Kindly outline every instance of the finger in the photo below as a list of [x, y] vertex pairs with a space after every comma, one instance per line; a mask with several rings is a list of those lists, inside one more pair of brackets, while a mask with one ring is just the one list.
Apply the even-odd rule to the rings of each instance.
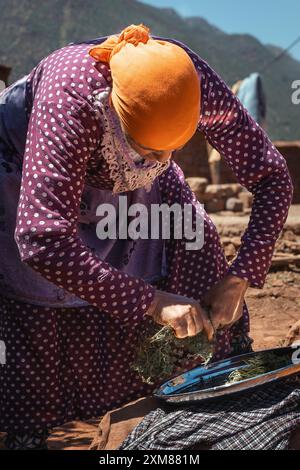
[[222, 307], [215, 304], [213, 305], [212, 305], [209, 311], [209, 317], [215, 331], [223, 327], [223, 321], [224, 315], [223, 317]]
[[223, 316], [219, 315], [221, 316], [215, 317], [214, 317], [212, 322], [214, 329], [219, 331], [222, 330], [226, 330], [228, 327], [230, 325], [222, 320]]
[[192, 312], [192, 314], [195, 326], [196, 331], [196, 335], [203, 331], [203, 323], [202, 316], [199, 314], [197, 309], [193, 309]]
[[199, 306], [199, 309], [203, 323], [203, 328], [206, 334], [208, 339], [211, 342], [213, 340], [215, 332], [215, 328], [216, 329], [214, 325], [210, 319], [207, 313], [204, 309]]
[[175, 332], [175, 336], [180, 339], [184, 339], [184, 338], [188, 337], [188, 332], [187, 325], [186, 321], [181, 320], [181, 321], [178, 320], [173, 322], [172, 323], [171, 325]]
[[234, 314], [232, 322], [230, 324], [226, 325], [226, 329], [230, 329], [235, 323], [241, 319], [243, 315], [243, 312], [244, 300], [238, 307], [236, 310], [235, 314]]
[[211, 322], [215, 331], [216, 331], [222, 328], [222, 326], [218, 318], [214, 316], [212, 316]]
[[186, 319], [187, 323], [187, 327], [188, 335], [189, 337], [193, 337], [197, 335], [199, 331], [196, 326], [195, 319], [198, 316], [196, 316], [191, 313], [189, 314], [188, 314]]

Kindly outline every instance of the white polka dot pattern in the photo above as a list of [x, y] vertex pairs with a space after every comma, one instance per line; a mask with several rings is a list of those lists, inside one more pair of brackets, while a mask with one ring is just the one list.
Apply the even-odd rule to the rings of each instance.
[[[148, 393], [151, 389], [143, 384], [130, 369], [137, 339], [149, 322], [144, 316], [155, 292], [154, 287], [118, 271], [100, 259], [83, 244], [77, 233], [77, 223], [82, 191], [86, 182], [103, 189], [112, 188], [108, 170], [99, 153], [101, 125], [93, 97], [111, 83], [109, 71], [103, 64], [97, 68], [87, 53], [90, 45], [72, 45], [55, 52], [40, 63], [28, 79], [28, 96], [32, 102], [28, 135], [23, 167], [22, 182], [16, 225], [16, 239], [22, 260], [51, 282], [88, 302], [91, 307], [62, 309], [36, 306], [6, 299], [0, 301], [0, 332], [7, 345], [7, 365], [0, 370], [0, 427], [2, 431], [25, 432], [53, 427], [74, 419], [87, 419]], [[201, 78], [202, 102], [199, 129], [205, 132], [208, 139], [224, 156], [242, 184], [254, 193], [255, 197], [251, 220], [238, 256], [232, 266], [228, 267], [215, 226], [205, 212], [204, 250], [186, 251], [185, 240], [167, 240], [166, 245], [168, 275], [158, 288], [201, 300], [206, 292], [228, 272], [249, 280], [255, 286], [262, 287], [270, 263], [275, 241], [284, 223], [292, 196], [292, 186], [284, 159], [272, 145], [265, 133], [257, 126], [216, 73], [192, 51], [182, 45], [193, 60]], [[196, 199], [186, 183], [180, 169], [173, 163], [159, 179], [162, 201], [170, 205], [174, 203], [191, 203], [196, 211]], [[249, 348], [249, 318], [245, 305], [243, 318], [229, 330], [218, 332], [215, 353], [215, 360]]]
[[[151, 392], [153, 388], [142, 383], [130, 369], [138, 339], [150, 323], [149, 319], [124, 325], [122, 319], [108, 315], [94, 307], [58, 309], [30, 305], [6, 299], [0, 300], [0, 319], [7, 349], [7, 366], [3, 367], [0, 383], [0, 429], [15, 432], [25, 432], [58, 426], [67, 421], [101, 416], [107, 411]], [[195, 251], [185, 251], [185, 240], [168, 240], [166, 244], [168, 275], [157, 287], [163, 290], [180, 294], [200, 301], [209, 288], [226, 274], [228, 267], [217, 231], [208, 215], [203, 212], [205, 224], [205, 250]], [[173, 161], [171, 166], [159, 179], [162, 202], [168, 204], [192, 204], [196, 212], [196, 199], [185, 180], [182, 172]], [[218, 360], [233, 353], [235, 342], [240, 353], [249, 347], [249, 316], [245, 305], [243, 318], [228, 331], [219, 331], [216, 342], [214, 359]]]
[[[242, 239], [242, 245], [238, 255], [230, 269], [231, 273], [250, 281], [253, 287], [263, 287], [266, 276], [270, 266], [275, 244], [286, 220], [293, 194], [293, 185], [287, 167], [285, 159], [273, 145], [267, 135], [249, 114], [238, 99], [214, 70], [203, 60], [187, 47], [183, 46], [193, 60], [201, 81], [201, 112], [198, 129], [205, 133], [207, 139], [223, 156], [241, 184], [254, 194], [254, 203], [249, 226]], [[179, 41], [171, 40], [180, 45]]]
[[[84, 245], [77, 233], [77, 224], [80, 202], [85, 180], [86, 168], [100, 141], [101, 131], [97, 110], [93, 105], [90, 76], [95, 75], [96, 70], [90, 58], [86, 54], [86, 46], [82, 57], [79, 46], [73, 53], [71, 48], [62, 49], [45, 60], [42, 65], [43, 76], [34, 88], [34, 102], [31, 114], [23, 166], [22, 184], [17, 218], [16, 239], [22, 260], [40, 273], [43, 277], [101, 310], [122, 317], [123, 321], [136, 321], [144, 315], [153, 299], [154, 288], [141, 280], [119, 271], [101, 260]], [[99, 89], [107, 87], [107, 83], [97, 71], [100, 80], [93, 84], [99, 94]]]

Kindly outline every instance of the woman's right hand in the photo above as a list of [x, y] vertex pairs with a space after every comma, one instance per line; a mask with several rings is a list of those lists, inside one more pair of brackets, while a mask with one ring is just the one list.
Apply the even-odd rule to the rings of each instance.
[[214, 330], [206, 312], [197, 301], [182, 296], [160, 291], [156, 291], [154, 300], [147, 313], [157, 323], [161, 325], [166, 325], [170, 326], [174, 329], [176, 337], [182, 339], [188, 337], [196, 336], [196, 335], [204, 330], [210, 342], [213, 338], [214, 334]]

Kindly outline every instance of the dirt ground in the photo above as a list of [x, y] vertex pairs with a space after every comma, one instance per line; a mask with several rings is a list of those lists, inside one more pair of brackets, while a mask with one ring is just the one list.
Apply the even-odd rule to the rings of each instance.
[[254, 340], [254, 350], [277, 347], [281, 345], [289, 330], [300, 318], [300, 269], [295, 267], [288, 270], [274, 272], [269, 274], [264, 290], [252, 289], [249, 290], [246, 298], [250, 313], [251, 323], [251, 335]]
[[[274, 262], [263, 289], [249, 289], [246, 297], [251, 319], [251, 335], [254, 340], [254, 346], [256, 350], [280, 346], [284, 340], [289, 330], [300, 318], [300, 262], [299, 258], [300, 248], [300, 205], [293, 205], [290, 210], [284, 230], [277, 243], [274, 258]], [[236, 253], [239, 247], [241, 236], [249, 223], [249, 215], [241, 214], [219, 213], [211, 216], [219, 231], [227, 255], [230, 260]], [[290, 265], [290, 260], [294, 258], [296, 263]]]
[[[250, 289], [246, 299], [250, 313], [251, 319], [251, 336], [254, 340], [254, 349], [256, 350], [276, 347], [280, 346], [285, 339], [289, 330], [300, 318], [300, 268], [290, 266], [287, 270], [282, 270], [270, 273], [265, 286], [264, 290]], [[91, 443], [96, 432], [99, 419], [88, 423], [79, 422], [68, 424], [61, 428], [54, 431], [49, 441], [49, 447], [53, 450], [86, 450]], [[300, 434], [297, 438], [297, 444], [300, 449]]]
[[[249, 289], [246, 297], [251, 319], [251, 335], [254, 340], [254, 349], [270, 348], [280, 346], [284, 340], [289, 330], [300, 318], [300, 266], [298, 257], [300, 252], [300, 206], [296, 205], [291, 207], [288, 219], [283, 232], [277, 243], [274, 258], [274, 262], [263, 289]], [[221, 235], [226, 254], [229, 259], [235, 255], [238, 249], [241, 236], [249, 223], [249, 215], [240, 214], [220, 213], [211, 216]], [[295, 258], [295, 264], [289, 264], [289, 260]]]
[[[285, 263], [280, 267], [272, 267], [263, 290], [249, 289], [246, 297], [251, 319], [251, 336], [254, 340], [254, 349], [257, 350], [281, 346], [285, 339], [289, 330], [300, 318], [300, 263], [293, 264]], [[78, 422], [68, 424], [54, 431], [49, 440], [49, 446], [51, 450], [87, 450], [95, 434], [99, 420], [94, 420], [88, 423]], [[232, 240], [238, 240], [245, 229], [250, 218], [246, 215], [224, 214], [217, 214], [212, 217], [219, 230], [226, 249], [230, 251], [238, 248]], [[300, 206], [293, 206], [284, 232], [277, 246], [277, 256], [283, 254], [296, 255], [300, 254]], [[1, 448], [1, 432], [0, 434], [0, 450]]]

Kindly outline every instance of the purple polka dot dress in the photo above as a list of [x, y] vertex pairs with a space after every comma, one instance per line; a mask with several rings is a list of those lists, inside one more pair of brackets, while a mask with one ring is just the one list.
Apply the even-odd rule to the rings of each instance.
[[[216, 228], [204, 212], [204, 249], [187, 252], [184, 240], [165, 240], [166, 274], [162, 279], [152, 284], [110, 264], [87, 244], [81, 232], [79, 216], [84, 209], [82, 195], [87, 187], [111, 191], [113, 186], [107, 164], [101, 156], [102, 123], [95, 105], [95, 96], [111, 86], [110, 70], [104, 65], [96, 64], [88, 54], [90, 43], [71, 45], [54, 52], [37, 66], [26, 80], [25, 108], [28, 124], [23, 150], [11, 145], [0, 126], [0, 169], [3, 199], [0, 208], [0, 240], [6, 240], [7, 248], [0, 253], [4, 274], [0, 274], [1, 290], [0, 313], [0, 340], [6, 344], [6, 364], [1, 364], [0, 393], [0, 430], [15, 433], [44, 430], [75, 419], [89, 419], [151, 392], [153, 388], [144, 384], [130, 368], [138, 338], [150, 321], [145, 315], [157, 288], [201, 300], [206, 292], [229, 272], [250, 281], [252, 286], [262, 287], [269, 268], [275, 243], [286, 219], [292, 196], [292, 184], [284, 159], [219, 76], [198, 56], [180, 42], [193, 61], [201, 79], [202, 100], [198, 126], [211, 144], [222, 154], [242, 185], [255, 195], [250, 223], [243, 237], [241, 249], [232, 265], [227, 264]], [[156, 179], [156, 189], [163, 204], [192, 204], [196, 211], [196, 198], [185, 181], [182, 171], [173, 161], [168, 169]], [[243, 318], [228, 331], [218, 332], [215, 360], [249, 348], [249, 321], [246, 305]], [[50, 284], [57, 301], [43, 302], [43, 294]], [[36, 298], [25, 300], [33, 285]], [[17, 280], [23, 289], [25, 295], [17, 296]], [[95, 233], [95, 221], [89, 219], [88, 228]], [[13, 265], [14, 275], [6, 274]], [[15, 116], [23, 111], [16, 109]]]

